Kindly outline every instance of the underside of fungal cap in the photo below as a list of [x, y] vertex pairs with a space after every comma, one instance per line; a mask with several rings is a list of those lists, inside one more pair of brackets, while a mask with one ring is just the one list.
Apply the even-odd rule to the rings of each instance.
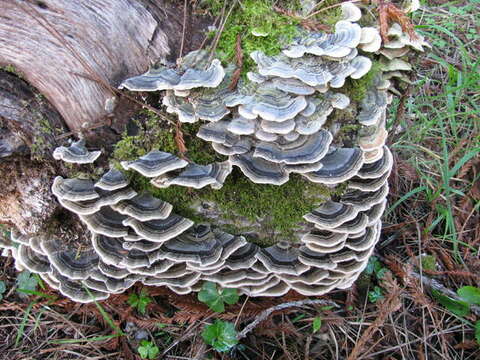
[[179, 158], [172, 154], [155, 150], [154, 150], [134, 161], [127, 161], [121, 162], [122, 167], [126, 170], [132, 169], [149, 178], [159, 176], [171, 171], [187, 166], [188, 162]]
[[86, 140], [82, 139], [74, 143], [68, 147], [61, 146], [55, 149], [53, 153], [53, 157], [57, 160], [61, 160], [69, 163], [84, 164], [88, 163], [92, 163], [101, 155], [101, 151], [95, 151], [89, 152], [85, 146], [85, 141]]

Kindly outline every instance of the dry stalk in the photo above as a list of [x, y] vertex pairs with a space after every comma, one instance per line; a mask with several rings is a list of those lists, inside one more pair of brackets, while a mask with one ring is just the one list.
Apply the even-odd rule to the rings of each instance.
[[324, 305], [333, 306], [339, 308], [340, 306], [333, 301], [325, 300], [308, 300], [303, 300], [284, 303], [274, 306], [266, 310], [261, 313], [248, 325], [238, 334], [237, 339], [239, 340], [245, 337], [251, 331], [260, 323], [268, 318], [273, 312], [281, 310], [292, 307], [300, 307], [308, 305]]
[[361, 354], [364, 350], [367, 343], [373, 338], [373, 334], [384, 324], [387, 318], [392, 312], [397, 311], [401, 304], [400, 297], [402, 290], [393, 279], [392, 275], [387, 273], [385, 276], [384, 282], [390, 287], [387, 297], [382, 301], [380, 303], [378, 315], [374, 322], [370, 325], [369, 325], [355, 345], [347, 360], [355, 360], [360, 358]]

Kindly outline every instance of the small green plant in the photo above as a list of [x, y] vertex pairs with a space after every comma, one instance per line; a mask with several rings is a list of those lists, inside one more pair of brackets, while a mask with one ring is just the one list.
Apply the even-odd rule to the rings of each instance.
[[17, 291], [21, 290], [34, 291], [35, 291], [39, 282], [38, 280], [38, 276], [34, 276], [36, 275], [29, 272], [31, 271], [25, 270], [18, 274], [16, 282], [17, 282]]
[[379, 280], [383, 278], [384, 275], [387, 270], [382, 264], [376, 256], [372, 256], [369, 260], [366, 269], [365, 267], [365, 271], [368, 275], [372, 275], [375, 274], [375, 275]]
[[217, 289], [216, 283], [210, 282], [204, 282], [202, 289], [198, 294], [198, 300], [208, 305], [210, 309], [216, 312], [223, 312], [225, 309], [224, 303], [231, 305], [235, 304], [238, 300], [239, 296], [236, 289], [231, 289], [227, 288], [223, 289]]
[[384, 297], [382, 289], [379, 286], [375, 286], [372, 290], [368, 292], [368, 296], [369, 300], [371, 303], [375, 303], [379, 300], [383, 299]]
[[[470, 313], [470, 309], [471, 305], [480, 305], [480, 289], [476, 287], [472, 286], [463, 286], [457, 290], [457, 295], [463, 300], [457, 300], [445, 295], [434, 289], [432, 289], [432, 294], [435, 299], [443, 306], [452, 313], [462, 318], [466, 316]], [[480, 320], [477, 320], [474, 325], [474, 333], [476, 341], [480, 346]]]
[[[388, 269], [383, 266], [383, 265], [376, 256], [372, 256], [369, 260], [366, 268], [365, 269], [365, 273], [368, 275], [375, 275], [376, 280], [380, 283], [385, 274]], [[380, 286], [374, 286], [374, 288], [368, 292], [368, 298], [371, 303], [375, 303], [379, 300], [384, 298], [383, 292]]]
[[322, 323], [322, 319], [319, 317], [315, 317], [312, 323], [312, 332], [315, 333], [319, 330], [320, 330]]
[[207, 344], [213, 347], [216, 351], [220, 352], [224, 352], [228, 351], [234, 347], [238, 343], [237, 334], [233, 323], [220, 320], [216, 319], [213, 324], [210, 324], [206, 326], [202, 333], [202, 337]]
[[6, 285], [4, 281], [0, 281], [0, 302], [3, 298], [3, 294], [6, 292]]
[[146, 306], [153, 301], [151, 297], [149, 297], [147, 291], [143, 288], [140, 293], [141, 294], [131, 293], [129, 296], [128, 300], [128, 304], [134, 308], [136, 308], [139, 313], [144, 314], [145, 314], [146, 310]]
[[138, 346], [138, 351], [142, 359], [156, 359], [159, 353], [159, 348], [151, 341], [145, 340], [141, 340], [139, 348]]

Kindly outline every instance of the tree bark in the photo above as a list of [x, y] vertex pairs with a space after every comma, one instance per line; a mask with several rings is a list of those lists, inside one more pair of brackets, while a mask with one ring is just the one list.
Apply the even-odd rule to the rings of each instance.
[[39, 1], [0, 0], [0, 64], [14, 66], [32, 86], [36, 88], [46, 97], [62, 116], [69, 128], [74, 131], [90, 124], [94, 124], [110, 113], [105, 108], [106, 101], [115, 96], [111, 88], [115, 88], [123, 79], [146, 71], [150, 65], [172, 54], [172, 46], [181, 42], [183, 11], [171, 5], [167, 7], [162, 1], [148, 2], [143, 3], [137, 0], [90, 0], [72, 1], [45, 0]]
[[[58, 174], [58, 166], [42, 158], [42, 163], [25, 155], [34, 147], [36, 151], [41, 142], [49, 153], [57, 143], [59, 133], [89, 136], [95, 133], [85, 133], [85, 129], [91, 129], [106, 123], [114, 137], [123, 129], [132, 111], [131, 102], [120, 98], [116, 88], [125, 78], [145, 72], [154, 63], [174, 60], [183, 41], [185, 52], [197, 48], [203, 38], [202, 29], [208, 21], [194, 16], [183, 9], [184, 1], [157, 0], [0, 0], [0, 66], [7, 66], [10, 72], [0, 71], [0, 178], [8, 180], [0, 191], [0, 223], [14, 224], [25, 233], [35, 231], [55, 210], [55, 202], [49, 190], [53, 175]], [[44, 124], [57, 131], [44, 133]], [[105, 106], [113, 101], [117, 106]]]

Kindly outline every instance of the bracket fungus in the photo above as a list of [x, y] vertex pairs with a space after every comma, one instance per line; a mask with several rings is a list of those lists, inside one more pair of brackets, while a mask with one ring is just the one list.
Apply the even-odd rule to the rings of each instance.
[[[251, 243], [243, 235], [232, 235], [221, 230], [221, 224], [200, 224], [177, 214], [169, 203], [147, 192], [135, 193], [122, 170], [111, 169], [96, 181], [77, 178], [68, 179], [58, 176], [53, 181], [52, 192], [64, 207], [76, 214], [87, 231], [80, 248], [75, 249], [64, 239], [36, 234], [12, 235], [12, 241], [21, 244], [17, 249], [7, 242], [0, 245], [12, 252], [19, 268], [26, 268], [39, 274], [48, 284], [79, 303], [103, 299], [128, 288], [136, 282], [167, 287], [180, 295], [199, 290], [202, 281], [209, 280], [251, 296], [280, 296], [291, 290], [304, 295], [321, 295], [331, 290], [349, 288], [363, 270], [380, 236], [381, 220], [388, 193], [388, 178], [394, 159], [386, 144], [386, 109], [396, 91], [392, 77], [401, 79], [409, 68], [400, 59], [411, 49], [422, 51], [428, 44], [420, 37], [412, 39], [395, 23], [388, 33], [391, 41], [384, 44], [377, 26], [363, 27], [357, 23], [364, 11], [352, 3], [342, 3], [343, 19], [337, 22], [333, 34], [305, 32], [278, 55], [270, 56], [256, 50], [249, 54], [258, 68], [239, 81], [236, 89], [230, 89], [234, 66], [223, 67], [219, 60], [209, 61], [209, 53], [201, 50], [190, 53], [180, 60], [177, 69], [162, 67], [124, 81], [120, 87], [135, 91], [163, 91], [163, 104], [183, 122], [201, 122], [197, 137], [211, 144], [214, 151], [229, 158], [225, 162], [198, 165], [157, 148], [134, 161], [122, 161], [121, 166], [126, 170], [133, 170], [148, 178], [157, 187], [182, 186], [197, 189], [209, 186], [218, 192], [234, 166], [254, 183], [280, 186], [289, 181], [291, 174], [300, 174], [301, 178], [330, 189], [344, 188], [334, 198], [322, 195], [323, 203], [304, 215], [305, 225], [299, 241], [285, 241], [263, 248]], [[70, 147], [55, 149], [55, 159], [79, 163], [92, 162], [100, 153], [86, 151], [84, 141], [78, 141]], [[371, 74], [373, 62], [381, 63], [380, 68], [367, 83], [364, 98], [356, 101], [343, 87]], [[349, 138], [342, 135], [342, 127], [356, 129]]]

